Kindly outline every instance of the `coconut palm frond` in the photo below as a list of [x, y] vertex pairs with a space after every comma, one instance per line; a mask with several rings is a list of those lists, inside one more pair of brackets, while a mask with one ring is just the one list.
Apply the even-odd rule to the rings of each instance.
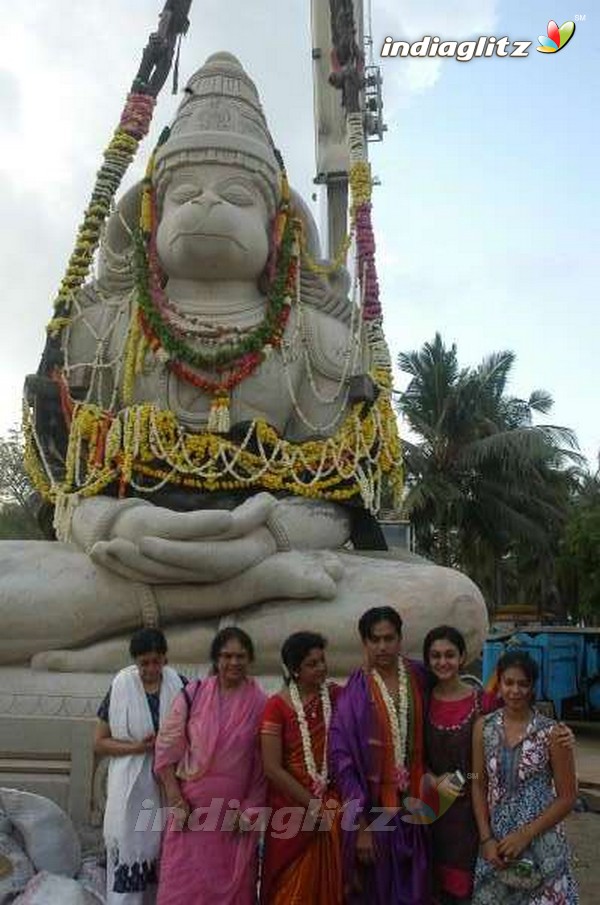
[[542, 414], [548, 414], [551, 410], [554, 404], [554, 400], [550, 393], [542, 389], [533, 390], [530, 395], [527, 403], [531, 409]]

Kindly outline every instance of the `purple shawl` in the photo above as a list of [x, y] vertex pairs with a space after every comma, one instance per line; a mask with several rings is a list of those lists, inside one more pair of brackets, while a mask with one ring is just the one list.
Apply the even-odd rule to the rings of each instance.
[[[363, 878], [356, 884], [357, 876], [355, 850], [357, 832], [351, 828], [362, 811], [367, 816], [371, 807], [377, 805], [376, 792], [379, 778], [373, 774], [369, 742], [377, 737], [376, 714], [367, 675], [360, 669], [352, 674], [340, 695], [332, 719], [329, 736], [329, 758], [331, 774], [344, 803], [352, 802], [343, 822], [343, 859], [344, 881], [348, 903], [410, 903], [414, 905], [428, 905], [430, 898], [429, 890], [430, 846], [428, 827], [403, 822], [399, 814], [390, 821], [391, 830], [375, 831], [376, 863], [373, 868], [362, 871]], [[422, 673], [421, 665], [410, 662], [410, 668]]]

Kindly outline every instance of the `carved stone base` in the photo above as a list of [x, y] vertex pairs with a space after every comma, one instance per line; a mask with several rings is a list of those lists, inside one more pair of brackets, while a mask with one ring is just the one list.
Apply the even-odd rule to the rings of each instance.
[[[84, 847], [97, 848], [101, 843], [101, 829], [106, 795], [107, 759], [96, 760], [93, 751], [93, 734], [97, 708], [110, 685], [112, 674], [100, 673], [74, 673], [66, 674], [35, 671], [25, 668], [0, 667], [0, 787], [16, 788], [46, 796], [54, 801], [70, 815], [80, 833]], [[173, 665], [179, 672], [190, 677], [206, 675], [210, 670], [206, 664]], [[260, 676], [261, 685], [270, 693], [282, 684], [279, 676]]]
[[110, 682], [110, 676], [73, 674], [67, 675], [33, 672], [27, 668], [0, 668], [0, 786], [17, 788], [43, 795], [53, 800], [67, 812], [79, 828], [89, 825], [92, 811], [92, 788], [95, 769], [93, 750], [93, 731], [96, 709]]

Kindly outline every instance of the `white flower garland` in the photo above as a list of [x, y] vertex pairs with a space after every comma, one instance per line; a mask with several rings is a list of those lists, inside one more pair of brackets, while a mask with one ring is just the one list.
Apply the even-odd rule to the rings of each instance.
[[399, 705], [397, 709], [393, 699], [381, 675], [374, 669], [370, 672], [382, 696], [387, 711], [392, 738], [397, 781], [400, 791], [408, 786], [409, 775], [406, 761], [408, 737], [409, 678], [403, 658], [399, 656], [398, 661], [398, 681]]
[[305, 768], [311, 780], [311, 790], [318, 798], [324, 794], [328, 784], [327, 753], [329, 728], [331, 717], [331, 699], [327, 682], [323, 683], [320, 690], [320, 697], [323, 713], [325, 729], [325, 738], [321, 771], [318, 770], [313, 750], [311, 738], [302, 701], [297, 684], [292, 680], [289, 684], [290, 698], [297, 718], [301, 736]]

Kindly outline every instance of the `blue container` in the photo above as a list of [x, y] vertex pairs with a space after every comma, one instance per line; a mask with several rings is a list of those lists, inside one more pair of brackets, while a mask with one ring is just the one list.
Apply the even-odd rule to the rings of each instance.
[[600, 628], [597, 633], [589, 633], [585, 635], [585, 674], [590, 680], [596, 677], [600, 677]]
[[536, 699], [552, 701], [557, 717], [561, 716], [565, 699], [573, 697], [582, 691], [582, 676], [585, 668], [586, 656], [584, 636], [577, 633], [548, 632], [543, 630], [539, 632], [520, 632], [494, 640], [487, 641], [484, 646], [483, 661], [483, 679], [485, 684], [494, 672], [498, 658], [506, 651], [518, 649], [527, 652], [538, 665], [539, 674], [535, 689]]
[[485, 687], [494, 673], [497, 661], [505, 650], [505, 640], [488, 640], [484, 643], [482, 661], [482, 680]]
[[592, 681], [589, 687], [588, 695], [590, 710], [596, 714], [600, 711], [600, 677], [599, 677]]
[[583, 689], [582, 682], [585, 658], [585, 650], [584, 635], [575, 633], [541, 633], [536, 637], [543, 649], [543, 673], [542, 694], [544, 699], [553, 701], [557, 716], [562, 716], [562, 702], [581, 693]]

